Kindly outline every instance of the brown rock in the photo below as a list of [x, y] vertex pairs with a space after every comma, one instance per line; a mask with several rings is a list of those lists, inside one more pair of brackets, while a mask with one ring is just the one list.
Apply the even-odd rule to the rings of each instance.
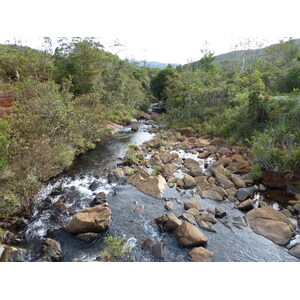
[[231, 181], [232, 179], [232, 181], [237, 188], [245, 188], [246, 186], [246, 184], [244, 180], [237, 176], [233, 175]]
[[178, 168], [179, 167], [174, 164], [170, 163], [167, 164], [163, 166], [162, 167], [162, 173], [164, 177], [168, 177], [173, 175], [173, 174]]
[[177, 132], [181, 133], [183, 135], [189, 135], [193, 133], [194, 131], [195, 130], [191, 127], [187, 127], [183, 128], [177, 129]]
[[107, 203], [99, 205], [89, 208], [83, 210], [78, 213], [74, 217], [65, 228], [66, 231], [75, 234], [85, 233], [90, 232], [94, 232], [99, 233], [104, 231], [109, 226], [111, 218], [111, 212], [109, 208]]
[[163, 194], [165, 189], [166, 181], [161, 175], [155, 176], [148, 176], [150, 175], [143, 171], [140, 171], [135, 174], [129, 177], [128, 182], [129, 183], [133, 185], [139, 190], [144, 193], [158, 199], [162, 197], [162, 193]]
[[185, 220], [194, 225], [198, 225], [197, 224], [195, 217], [195, 216], [192, 215], [185, 212], [184, 211], [181, 217], [184, 221]]
[[251, 199], [249, 199], [245, 201], [238, 205], [238, 209], [245, 211], [248, 211], [254, 208], [254, 201]]
[[132, 124], [131, 127], [131, 131], [135, 132], [138, 131], [138, 125], [136, 124]]
[[195, 209], [199, 210], [201, 209], [200, 205], [198, 201], [195, 197], [191, 197], [193, 198], [190, 198], [185, 201], [184, 202], [184, 208], [185, 210], [189, 210], [191, 208], [197, 208]]
[[199, 167], [199, 163], [195, 160], [190, 158], [188, 158], [184, 160], [184, 166], [185, 168], [190, 169], [193, 167]]
[[221, 195], [215, 191], [208, 189], [210, 190], [205, 190], [200, 192], [200, 194], [201, 198], [206, 199], [211, 199], [215, 200], [222, 201], [223, 197], [221, 197]]
[[215, 146], [210, 146], [206, 149], [212, 153], [215, 153], [216, 152], [218, 148]]
[[196, 216], [200, 215], [200, 211], [198, 209], [194, 208], [191, 208], [187, 210], [184, 212], [192, 215], [195, 216]]
[[155, 243], [154, 239], [150, 238], [146, 239], [143, 243], [142, 248], [144, 251], [151, 251], [153, 246], [155, 245]]
[[202, 148], [205, 147], [209, 146], [211, 142], [209, 140], [201, 138], [199, 138], [198, 141], [198, 147]]
[[11, 245], [0, 244], [0, 262], [25, 262], [25, 257], [27, 253], [27, 251], [26, 249], [10, 246]]
[[155, 244], [152, 248], [152, 253], [155, 259], [163, 259], [165, 250], [165, 245], [162, 243], [157, 243], [159, 244]]
[[184, 183], [184, 186], [188, 188], [194, 188], [196, 185], [196, 183], [193, 177], [189, 175], [185, 175], [183, 179]]
[[182, 222], [176, 217], [174, 213], [168, 213], [156, 219], [155, 220], [156, 224], [158, 224], [161, 230], [167, 232], [173, 232]]
[[287, 187], [289, 185], [293, 185], [297, 186], [300, 182], [300, 175], [295, 175], [288, 171], [282, 172], [268, 171], [264, 171], [263, 174], [263, 182], [265, 186], [275, 188], [279, 188], [283, 189]]
[[214, 255], [214, 253], [202, 247], [198, 247], [191, 250], [189, 253], [190, 256], [194, 262], [206, 262], [211, 261]]
[[171, 201], [167, 201], [164, 206], [167, 210], [171, 210], [173, 206], [172, 202]]
[[41, 262], [41, 261], [46, 262], [44, 261], [51, 262], [57, 262], [61, 261], [62, 257], [61, 247], [59, 243], [56, 241], [50, 238], [45, 238], [43, 242], [42, 249], [42, 254], [38, 261]]
[[209, 151], [205, 151], [201, 153], [198, 155], [198, 158], [203, 159], [205, 159], [210, 156], [210, 152]]
[[203, 170], [198, 166], [192, 166], [189, 171], [188, 173], [192, 176], [194, 177], [203, 175]]
[[236, 162], [233, 162], [227, 166], [227, 169], [233, 172], [234, 173], [238, 174], [242, 174], [249, 173], [251, 171], [251, 167], [249, 163], [247, 161], [243, 160], [236, 160]]
[[185, 221], [176, 229], [175, 234], [176, 238], [177, 236], [177, 242], [180, 247], [190, 247], [197, 246], [205, 244], [208, 240], [208, 238], [195, 226], [186, 221]]
[[177, 178], [177, 182], [176, 180], [177, 186], [182, 187], [185, 185], [185, 184], [182, 178]]
[[267, 205], [267, 207], [253, 209], [246, 214], [247, 221], [254, 232], [267, 238], [271, 240], [275, 243], [279, 245], [286, 245], [290, 240], [293, 234], [295, 229], [295, 225], [287, 218], [282, 214], [271, 207]]
[[229, 188], [233, 187], [234, 185], [226, 176], [220, 173], [215, 173], [215, 176], [218, 182], [223, 185], [226, 189]]
[[177, 152], [173, 152], [171, 153], [170, 153], [172, 160], [175, 159], [179, 158], [179, 154]]
[[86, 233], [83, 233], [76, 236], [76, 238], [77, 238], [87, 243], [91, 243], [94, 238], [98, 236], [98, 233], [90, 232]]

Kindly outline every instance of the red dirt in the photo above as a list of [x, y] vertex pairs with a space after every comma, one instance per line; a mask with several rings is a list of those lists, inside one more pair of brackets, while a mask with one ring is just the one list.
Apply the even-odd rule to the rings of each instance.
[[5, 115], [10, 113], [12, 111], [13, 105], [13, 99], [11, 91], [0, 91], [0, 116], [1, 118]]

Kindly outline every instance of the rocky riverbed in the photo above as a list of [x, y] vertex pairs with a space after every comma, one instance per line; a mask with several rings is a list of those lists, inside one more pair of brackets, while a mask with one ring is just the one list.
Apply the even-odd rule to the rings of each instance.
[[284, 205], [278, 204], [274, 198], [270, 201], [262, 195], [269, 191], [267, 182], [254, 182], [251, 175], [251, 167], [244, 149], [219, 140], [212, 140], [205, 136], [196, 136], [191, 128], [185, 128], [175, 131], [166, 132], [158, 129], [150, 115], [144, 114], [144, 122], [136, 122], [130, 126], [124, 127], [123, 132], [110, 141], [101, 144], [94, 150], [81, 156], [69, 172], [57, 180], [48, 184], [38, 195], [40, 201], [31, 220], [19, 220], [16, 230], [20, 234], [6, 233], [6, 242], [0, 246], [1, 261], [48, 261], [99, 260], [99, 254], [103, 247], [103, 237], [107, 234], [117, 234], [125, 237], [132, 248], [131, 256], [137, 261], [299, 261], [300, 254], [299, 223], [299, 192], [296, 186], [287, 184], [283, 187], [288, 198]]

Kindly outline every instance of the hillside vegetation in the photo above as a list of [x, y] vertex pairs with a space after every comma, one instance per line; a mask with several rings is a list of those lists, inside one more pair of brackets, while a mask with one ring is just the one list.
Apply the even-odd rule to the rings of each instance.
[[14, 45], [0, 45], [0, 90], [6, 90], [13, 91], [13, 113], [0, 120], [0, 217], [8, 215], [20, 210], [27, 213], [32, 206], [32, 199], [43, 183], [72, 164], [74, 157], [80, 153], [95, 147], [95, 143], [100, 141], [106, 134], [111, 121], [128, 123], [144, 106], [148, 107], [148, 98], [150, 91], [150, 79], [148, 69], [131, 63], [120, 60], [117, 56], [103, 50], [102, 46], [92, 39], [74, 39], [68, 42], [62, 39], [60, 46], [56, 48], [54, 55], [26, 47]]
[[122, 60], [117, 56], [103, 50], [103, 46], [91, 38], [75, 38], [70, 41], [62, 39], [54, 53], [50, 51], [41, 51], [17, 45], [0, 45], [0, 91], [9, 91], [13, 93], [13, 111], [0, 120], [0, 218], [19, 212], [30, 214], [34, 197], [42, 184], [71, 165], [76, 155], [92, 148], [107, 135], [107, 128], [114, 122], [126, 124], [141, 111], [149, 107], [149, 99], [155, 97], [164, 104], [167, 110], [160, 120], [170, 128], [192, 126], [195, 131], [246, 145], [249, 147], [256, 162], [253, 168], [255, 177], [259, 177], [262, 169], [278, 171], [282, 170], [297, 171], [300, 167], [300, 65], [299, 48], [297, 42], [291, 41], [268, 47], [254, 54], [251, 50], [237, 53], [242, 56], [242, 65], [240, 58], [217, 62], [212, 51], [203, 51], [203, 57], [197, 62], [174, 68], [170, 65], [164, 69], [154, 69], [131, 62]]
[[231, 62], [220, 61], [216, 64], [216, 58], [210, 50], [203, 51], [204, 55], [199, 61], [175, 68], [169, 67], [160, 71], [151, 83], [153, 93], [163, 101], [168, 113], [163, 116], [163, 122], [174, 128], [190, 126], [205, 134], [245, 144], [249, 147], [257, 162], [255, 166], [256, 173], [261, 174], [259, 168], [275, 171], [287, 170], [294, 171], [300, 171], [300, 71], [299, 40], [291, 40], [258, 50], [249, 50], [237, 53], [231, 53], [226, 56], [232, 58]]

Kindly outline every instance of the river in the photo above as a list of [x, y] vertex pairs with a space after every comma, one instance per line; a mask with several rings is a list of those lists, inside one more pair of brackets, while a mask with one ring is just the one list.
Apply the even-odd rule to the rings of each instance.
[[[164, 208], [164, 201], [153, 198], [139, 191], [133, 186], [119, 182], [113, 182], [109, 179], [107, 170], [121, 162], [131, 143], [139, 145], [153, 138], [154, 134], [148, 132], [156, 125], [147, 125], [140, 120], [138, 132], [132, 132], [129, 126], [121, 128], [120, 132], [109, 140], [99, 143], [95, 149], [81, 155], [76, 159], [72, 167], [59, 177], [45, 185], [38, 195], [39, 202], [36, 206], [32, 217], [25, 231], [25, 241], [24, 245], [30, 249], [27, 261], [34, 261], [38, 259], [42, 241], [45, 236], [58, 241], [61, 245], [63, 256], [63, 261], [82, 260], [99, 260], [99, 255], [104, 246], [102, 234], [89, 245], [61, 229], [72, 219], [75, 213], [90, 206], [92, 199], [100, 192], [104, 192], [107, 196], [112, 215], [111, 225], [106, 233], [112, 235], [116, 234], [125, 237], [132, 250], [128, 259], [140, 262], [159, 261], [149, 252], [142, 250], [142, 244], [148, 238], [152, 238], [157, 242], [165, 243], [164, 261], [191, 261], [188, 253], [190, 249], [183, 249], [178, 247], [174, 236], [169, 233], [161, 233], [153, 220], [169, 211]], [[192, 190], [187, 190], [183, 193], [179, 194], [176, 189], [167, 187], [164, 196], [170, 198], [173, 205], [172, 212], [177, 216], [181, 216], [183, 209], [182, 202], [192, 196], [198, 199], [203, 209], [219, 205], [228, 214], [228, 222], [224, 224], [220, 222], [214, 225], [216, 232], [204, 231], [209, 238], [206, 248], [215, 254], [212, 261], [223, 262], [231, 262], [300, 261], [289, 254], [287, 248], [279, 246], [267, 239], [252, 232], [249, 227], [238, 227], [234, 225], [234, 219], [245, 215], [240, 211], [234, 208], [232, 203], [222, 203], [208, 199], [202, 199]], [[63, 203], [68, 207], [67, 211], [57, 205], [58, 201], [63, 194]], [[191, 155], [184, 153], [179, 153], [183, 155]]]

